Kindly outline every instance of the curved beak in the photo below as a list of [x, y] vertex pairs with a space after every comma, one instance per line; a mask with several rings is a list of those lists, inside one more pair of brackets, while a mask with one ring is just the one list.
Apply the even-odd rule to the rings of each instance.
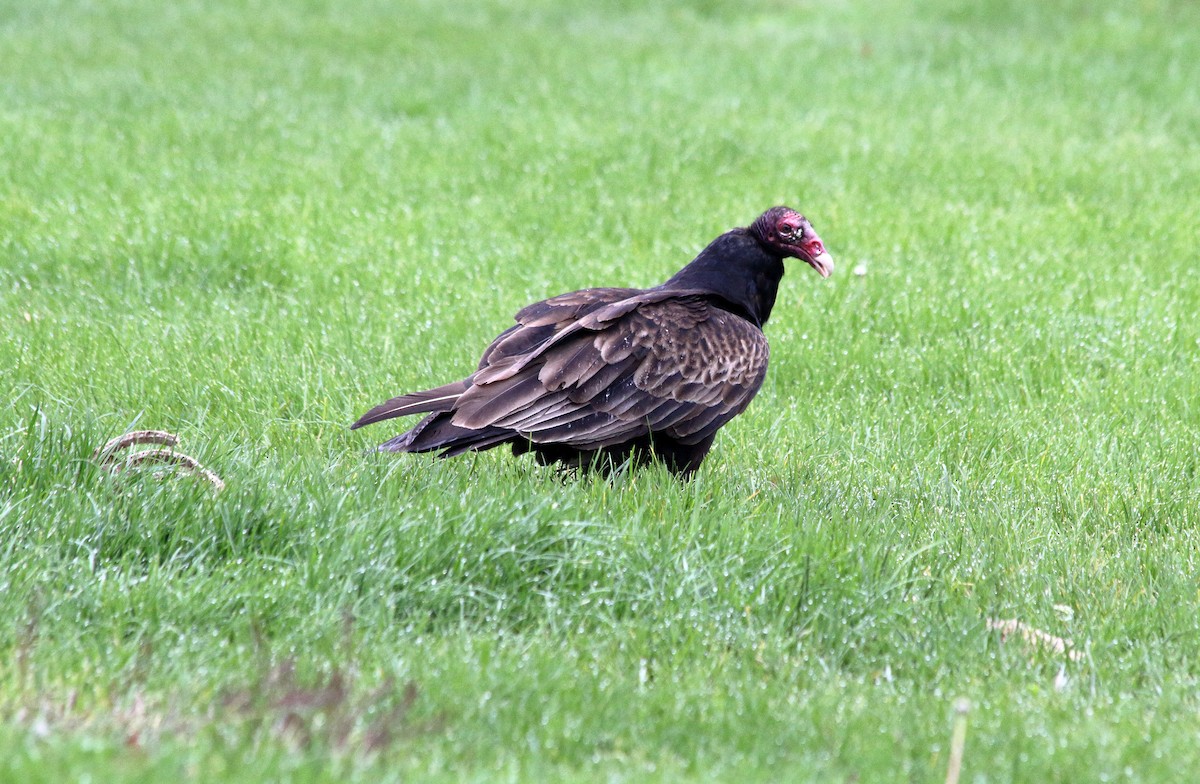
[[824, 278], [828, 278], [834, 269], [834, 263], [831, 255], [827, 252], [822, 252], [811, 258], [803, 259], [808, 263]]
[[810, 265], [824, 278], [828, 278], [834, 269], [834, 262], [832, 257], [826, 250], [820, 238], [810, 227], [806, 227], [800, 243], [795, 249], [798, 257]]

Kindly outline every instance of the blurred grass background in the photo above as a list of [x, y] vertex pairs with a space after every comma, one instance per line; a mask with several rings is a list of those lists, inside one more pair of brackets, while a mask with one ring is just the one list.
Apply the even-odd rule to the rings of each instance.
[[[1196, 184], [1200, 179], [1200, 11], [1190, 2], [1014, 3], [573, 2], [180, 2], [125, 2], [0, 2], [0, 376], [11, 403], [0, 411], [0, 643], [10, 664], [0, 676], [0, 777], [28, 782], [98, 775], [110, 780], [893, 780], [943, 777], [954, 696], [973, 700], [963, 778], [975, 781], [1165, 781], [1196, 765], [1198, 306]], [[586, 285], [654, 285], [714, 237], [778, 202], [803, 209], [840, 263], [828, 282], [793, 266], [768, 329], [773, 367], [757, 403], [724, 431], [697, 481], [683, 487], [657, 468], [608, 483], [567, 480], [500, 453], [450, 461], [362, 454], [394, 430], [345, 428], [376, 401], [463, 375], [521, 305]], [[230, 486], [217, 498], [195, 482], [109, 481], [87, 458], [96, 445], [133, 427], [165, 427]], [[1018, 618], [1074, 641], [1082, 662], [999, 640], [987, 618]]]

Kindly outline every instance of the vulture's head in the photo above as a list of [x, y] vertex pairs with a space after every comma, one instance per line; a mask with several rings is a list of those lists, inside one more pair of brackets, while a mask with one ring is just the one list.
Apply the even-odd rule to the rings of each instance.
[[778, 206], [765, 211], [749, 228], [750, 234], [772, 253], [784, 258], [798, 258], [810, 265], [824, 278], [830, 276], [834, 266], [833, 260], [807, 219], [793, 209], [783, 206]]

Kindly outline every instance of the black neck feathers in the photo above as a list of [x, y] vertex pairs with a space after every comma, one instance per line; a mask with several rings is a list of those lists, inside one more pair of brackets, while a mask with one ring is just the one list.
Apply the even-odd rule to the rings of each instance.
[[716, 238], [691, 262], [660, 287], [668, 289], [698, 289], [711, 293], [717, 305], [738, 314], [760, 327], [768, 320], [775, 301], [780, 281], [784, 273], [782, 256], [767, 249], [744, 229], [734, 229]]

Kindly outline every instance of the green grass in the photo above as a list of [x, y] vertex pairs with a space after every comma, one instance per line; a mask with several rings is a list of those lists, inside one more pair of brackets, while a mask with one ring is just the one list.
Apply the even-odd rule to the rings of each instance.
[[[0, 708], [0, 781], [944, 781], [955, 698], [971, 699], [962, 781], [1171, 781], [1200, 766], [1200, 319], [1196, 183], [1200, 181], [1200, 13], [1192, 2], [949, 3], [585, 2], [23, 2], [0, 0], [0, 383]], [[517, 309], [535, 299], [590, 285], [652, 285], [666, 278], [716, 234], [782, 201], [805, 210], [840, 265], [828, 282], [793, 265], [768, 328], [773, 366], [758, 401], [726, 430], [694, 483], [679, 485], [660, 467], [606, 481], [570, 480], [498, 452], [452, 461], [363, 453], [403, 425], [349, 432], [346, 425], [383, 398], [462, 376]], [[109, 479], [88, 457], [107, 438], [143, 427], [167, 428], [229, 484], [219, 496], [193, 480]], [[987, 618], [1015, 618], [1076, 643], [1077, 661], [988, 632]]]

